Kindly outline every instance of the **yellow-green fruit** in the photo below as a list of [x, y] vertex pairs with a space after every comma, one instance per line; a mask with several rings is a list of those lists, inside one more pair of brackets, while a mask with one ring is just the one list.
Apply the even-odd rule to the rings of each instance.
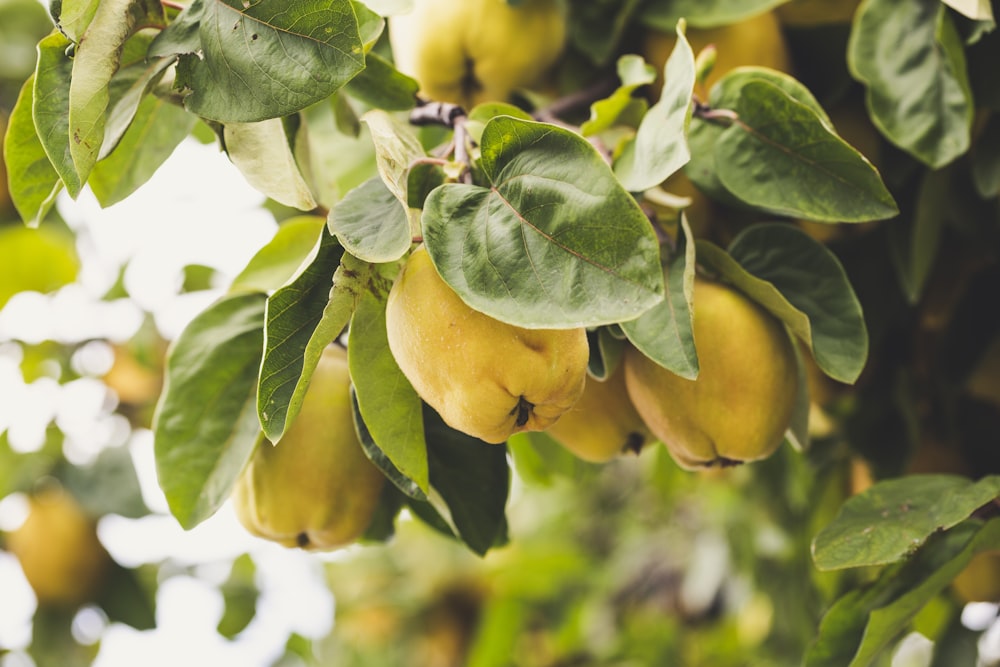
[[952, 588], [958, 598], [964, 602], [1000, 602], [1000, 551], [990, 551], [976, 554], [970, 561], [964, 570], [958, 574], [952, 583]]
[[663, 368], [634, 348], [627, 349], [624, 363], [628, 393], [642, 418], [656, 437], [663, 441], [678, 464], [689, 469], [718, 465], [726, 466], [768, 457], [779, 447], [790, 422], [797, 396], [797, 363], [793, 345], [782, 324], [760, 306], [732, 287], [697, 277], [694, 289], [694, 334], [700, 369], [697, 380], [687, 380]]
[[793, 0], [777, 7], [775, 11], [782, 24], [792, 27], [809, 27], [825, 25], [850, 23], [861, 0]]
[[[787, 45], [778, 20], [773, 12], [765, 12], [744, 20], [723, 26], [702, 29], [691, 27], [684, 33], [695, 55], [709, 45], [714, 45], [716, 49], [716, 60], [711, 72], [705, 80], [705, 93], [726, 73], [740, 66], [761, 66], [784, 72], [791, 72], [791, 61]], [[641, 55], [662, 74], [664, 65], [676, 43], [676, 34], [652, 29], [644, 35], [640, 48]], [[658, 95], [663, 83], [661, 75], [655, 84]]]
[[325, 349], [313, 374], [299, 413], [277, 446], [262, 440], [238, 481], [232, 497], [237, 516], [250, 533], [289, 547], [299, 547], [308, 550], [330, 550], [349, 544], [361, 536], [369, 525], [377, 507], [385, 477], [366, 457], [358, 438], [353, 421], [347, 353], [342, 347], [330, 346]]
[[433, 100], [459, 104], [469, 109], [481, 102], [506, 101], [514, 91], [538, 82], [560, 55], [566, 38], [566, 19], [558, 0], [527, 0], [514, 7], [503, 0], [415, 0], [412, 12], [391, 16], [388, 21], [390, 41], [396, 68], [418, 80], [422, 95]]
[[585, 329], [526, 329], [498, 321], [468, 306], [440, 277], [424, 245], [413, 252], [389, 294], [386, 313], [389, 347], [396, 361], [421, 398], [436, 410], [449, 426], [487, 442], [500, 443], [519, 431], [546, 429], [575, 404], [584, 390], [589, 352]]
[[638, 453], [649, 438], [649, 432], [628, 396], [625, 385], [624, 371], [620, 368], [604, 382], [589, 377], [583, 393], [576, 405], [564, 414], [546, 432], [571, 452], [583, 460], [599, 463], [608, 461], [625, 452]]
[[110, 556], [98, 539], [95, 520], [84, 512], [75, 499], [62, 488], [50, 487], [29, 498], [29, 512], [24, 524], [6, 537], [7, 549], [18, 558], [26, 579], [34, 591], [40, 606], [74, 608], [93, 599], [101, 588], [111, 562]]

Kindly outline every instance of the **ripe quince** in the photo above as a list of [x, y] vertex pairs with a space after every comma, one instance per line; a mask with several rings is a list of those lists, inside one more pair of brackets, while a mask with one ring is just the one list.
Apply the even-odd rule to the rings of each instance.
[[988, 551], [978, 553], [970, 560], [968, 564], [956, 577], [952, 583], [952, 589], [959, 599], [964, 602], [1000, 602], [1000, 551]]
[[574, 407], [561, 416], [546, 432], [578, 458], [597, 463], [606, 462], [625, 452], [638, 453], [650, 438], [649, 431], [626, 393], [624, 370], [620, 366], [609, 378], [601, 382], [593, 378], [588, 379], [583, 394]]
[[537, 83], [561, 54], [566, 37], [566, 18], [558, 0], [528, 0], [514, 7], [503, 0], [415, 0], [412, 12], [390, 16], [388, 21], [390, 44], [397, 69], [417, 80], [423, 95], [435, 101], [456, 103], [469, 110], [479, 102], [506, 101], [515, 90]]
[[423, 400], [437, 411], [449, 426], [487, 442], [501, 443], [513, 434], [524, 430], [545, 430], [577, 402], [584, 390], [589, 352], [585, 329], [527, 329], [501, 322], [468, 306], [439, 275], [425, 247], [421, 245], [412, 253], [390, 291], [386, 311], [389, 347], [398, 365]]
[[698, 276], [695, 281], [693, 322], [700, 372], [696, 380], [685, 379], [660, 366], [633, 347], [627, 348], [624, 361], [628, 393], [642, 418], [656, 437], [663, 441], [677, 463], [687, 469], [733, 465], [767, 457], [778, 448], [790, 423], [798, 390], [797, 360], [793, 344], [782, 323], [753, 301], [731, 286]]
[[95, 519], [88, 515], [71, 494], [60, 487], [48, 487], [29, 497], [29, 511], [25, 522], [5, 539], [8, 550], [18, 558], [26, 579], [34, 591], [40, 606], [75, 608], [93, 599], [102, 586], [112, 560], [98, 538]]
[[312, 376], [299, 413], [277, 446], [261, 440], [232, 493], [237, 516], [246, 529], [255, 535], [291, 547], [313, 550], [330, 550], [352, 543], [367, 530], [378, 504], [385, 478], [364, 453], [354, 426], [347, 353], [342, 347], [331, 345], [325, 349]]

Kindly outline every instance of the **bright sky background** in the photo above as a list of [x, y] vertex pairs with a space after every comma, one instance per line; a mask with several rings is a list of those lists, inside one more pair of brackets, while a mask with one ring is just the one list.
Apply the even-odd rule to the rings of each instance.
[[[135, 521], [108, 515], [99, 526], [100, 537], [114, 557], [126, 567], [170, 559], [199, 566], [199, 578], [173, 577], [161, 586], [157, 600], [157, 629], [142, 633], [125, 626], [106, 627], [100, 614], [80, 614], [77, 625], [82, 635], [103, 633], [97, 667], [208, 665], [268, 666], [282, 654], [289, 632], [322, 638], [331, 628], [333, 600], [322, 578], [323, 557], [286, 549], [247, 535], [228, 506], [193, 531], [185, 532], [169, 514], [155, 475], [151, 432], [130, 432], [125, 418], [113, 414], [115, 399], [98, 379], [85, 378], [61, 386], [51, 377], [24, 385], [19, 368], [19, 347], [10, 340], [74, 342], [96, 336], [125, 342], [141, 324], [141, 308], [152, 312], [162, 333], [172, 340], [190, 319], [217, 297], [222, 290], [178, 295], [184, 265], [201, 264], [217, 268], [223, 288], [278, 228], [272, 216], [260, 207], [265, 198], [249, 186], [218, 148], [186, 140], [148, 183], [124, 202], [102, 210], [88, 189], [75, 202], [64, 196], [59, 202], [60, 212], [77, 233], [82, 265], [78, 283], [51, 295], [25, 293], [15, 296], [0, 313], [0, 391], [6, 409], [0, 413], [0, 431], [8, 429], [12, 447], [25, 451], [39, 448], [46, 425], [54, 419], [67, 434], [66, 455], [76, 463], [87, 463], [103, 448], [128, 442], [152, 516]], [[261, 592], [256, 620], [233, 642], [225, 640], [214, 631], [224, 607], [215, 585], [227, 577], [231, 559], [247, 551], [254, 555]], [[0, 646], [25, 647], [30, 641], [34, 597], [13, 557], [0, 551]], [[26, 505], [20, 496], [0, 501], [0, 529], [11, 530], [23, 520]], [[127, 261], [126, 286], [135, 303], [100, 301]], [[99, 367], [108, 362], [107, 350], [91, 349], [86, 361]], [[30, 665], [26, 657], [15, 654], [0, 659], [2, 667]]]

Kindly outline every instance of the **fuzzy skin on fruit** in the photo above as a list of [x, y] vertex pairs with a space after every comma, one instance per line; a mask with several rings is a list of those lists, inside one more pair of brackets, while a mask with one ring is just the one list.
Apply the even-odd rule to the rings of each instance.
[[325, 349], [313, 374], [299, 413], [277, 446], [262, 439], [241, 475], [233, 493], [234, 508], [240, 521], [250, 533], [288, 547], [298, 547], [307, 550], [330, 550], [355, 542], [367, 528], [378, 505], [385, 478], [364, 453], [354, 427], [347, 353], [342, 347], [331, 345]]
[[26, 579], [34, 591], [41, 607], [75, 608], [93, 599], [102, 586], [112, 561], [97, 535], [95, 520], [86, 513], [68, 492], [58, 487], [49, 487], [29, 498], [29, 513], [24, 523], [6, 537], [6, 548], [18, 558]]
[[793, 345], [781, 322], [736, 289], [698, 276], [694, 288], [694, 336], [701, 372], [696, 380], [687, 380], [663, 368], [634, 348], [627, 348], [624, 361], [627, 390], [637, 410], [654, 435], [664, 442], [676, 462], [686, 469], [732, 465], [768, 457], [780, 446], [791, 419], [797, 396], [797, 362]]
[[487, 442], [500, 443], [519, 431], [547, 429], [578, 401], [584, 390], [589, 351], [585, 328], [561, 330], [520, 328], [497, 320], [469, 307], [439, 275], [424, 245], [414, 250], [389, 293], [386, 314], [389, 346], [395, 360], [422, 399], [435, 409], [449, 426]]
[[624, 453], [638, 453], [650, 438], [648, 429], [628, 397], [623, 369], [619, 367], [613, 375], [604, 381], [588, 377], [583, 394], [575, 406], [562, 415], [547, 431], [550, 436], [580, 459], [596, 463], [607, 462]]
[[418, 81], [422, 95], [432, 100], [459, 104], [468, 110], [481, 102], [506, 101], [515, 90], [536, 83], [556, 61], [561, 53], [566, 39], [566, 18], [557, 0], [528, 0], [515, 7], [502, 0], [415, 0], [413, 10], [409, 13], [390, 16], [388, 22], [390, 43], [397, 69]]

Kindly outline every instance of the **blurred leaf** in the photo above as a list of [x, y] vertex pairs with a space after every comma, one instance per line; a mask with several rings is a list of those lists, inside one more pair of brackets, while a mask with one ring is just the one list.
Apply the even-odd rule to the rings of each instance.
[[781, 4], [788, 0], [674, 0], [670, 2], [647, 2], [640, 16], [640, 20], [647, 25], [665, 31], [672, 31], [678, 19], [683, 18], [692, 26], [706, 28], [729, 24], [754, 16]]
[[34, 74], [25, 81], [11, 113], [3, 143], [3, 156], [8, 178], [8, 185], [12, 201], [19, 214], [28, 226], [38, 227], [54, 203], [56, 196], [63, 186], [58, 173], [53, 166], [37, 133], [32, 115], [35, 78]]
[[486, 186], [447, 183], [433, 190], [426, 200], [422, 218], [425, 245], [440, 275], [470, 306], [506, 323], [529, 328], [566, 328], [604, 324], [635, 318], [664, 298], [657, 238], [648, 220], [635, 201], [617, 182], [604, 160], [586, 140], [571, 131], [551, 125], [500, 117], [490, 120], [483, 133], [481, 167], [490, 184]]
[[508, 439], [507, 445], [514, 465], [519, 477], [531, 484], [546, 486], [550, 486], [559, 478], [569, 479], [581, 482], [601, 468], [597, 465], [586, 462], [574, 455], [544, 432], [521, 432]]
[[987, 523], [969, 522], [942, 533], [935, 534], [912, 558], [883, 572], [877, 582], [865, 588], [855, 589], [839, 599], [824, 616], [817, 639], [809, 649], [804, 662], [805, 667], [865, 667], [872, 664], [895, 640], [899, 639], [915, 615], [959, 573], [977, 552], [1000, 548], [1000, 519]]
[[[389, 348], [386, 327], [384, 294], [389, 290], [387, 285], [379, 297], [367, 290], [360, 296], [351, 322], [348, 346], [351, 375], [361, 415], [373, 441], [400, 474], [410, 480], [426, 495], [429, 491], [428, 453], [425, 439], [421, 400], [398, 366]], [[401, 488], [405, 492], [411, 487], [407, 484]]]
[[73, 465], [64, 465], [59, 477], [68, 490], [76, 497], [91, 516], [98, 517], [108, 514], [115, 514], [130, 518], [140, 518], [150, 513], [143, 499], [139, 482], [130, 450], [126, 445], [103, 449], [94, 462], [84, 467]]
[[52, 472], [53, 467], [62, 461], [62, 447], [64, 439], [63, 432], [53, 425], [46, 430], [44, 443], [40, 451], [26, 454], [14, 451], [10, 446], [8, 429], [0, 432], [0, 499], [14, 492], [30, 492], [37, 482]]
[[817, 534], [812, 545], [813, 560], [817, 568], [825, 570], [893, 563], [911, 553], [933, 534], [947, 530], [969, 517], [975, 510], [1000, 496], [1000, 476], [989, 476], [977, 481], [954, 475], [935, 474], [931, 475], [914, 475], [882, 481], [846, 501], [834, 521]]
[[76, 198], [83, 186], [73, 161], [70, 146], [69, 95], [74, 61], [66, 54], [71, 42], [59, 32], [54, 32], [39, 42], [38, 48], [39, 54], [34, 81], [32, 115], [38, 136], [52, 165], [58, 174], [71, 197]]
[[267, 121], [248, 123], [227, 123], [224, 128], [224, 136], [226, 151], [234, 165], [239, 169], [249, 184], [262, 193], [284, 205], [306, 211], [313, 209], [317, 204], [300, 171], [288, 142], [283, 121], [276, 118]]
[[360, 133], [356, 136], [339, 131], [331, 104], [325, 100], [302, 111], [303, 126], [298, 135], [299, 141], [306, 143], [306, 150], [302, 151], [297, 143], [296, 150], [300, 163], [309, 165], [304, 171], [309, 179], [316, 198], [325, 207], [330, 208], [349, 191], [377, 174], [374, 146], [366, 125], [360, 125]]
[[686, 218], [682, 213], [677, 249], [671, 258], [665, 273], [666, 295], [664, 300], [636, 319], [620, 325], [631, 343], [645, 355], [663, 367], [684, 378], [695, 379], [700, 371], [693, 332], [692, 314], [695, 271], [695, 241]]
[[508, 468], [506, 447], [484, 442], [448, 427], [433, 409], [425, 405], [423, 412], [431, 484], [448, 506], [452, 521], [464, 543], [477, 554], [483, 555], [491, 548], [505, 543], [507, 526], [505, 510], [509, 489], [510, 476]]
[[868, 350], [868, 337], [859, 302], [839, 261], [830, 251], [797, 228], [787, 224], [773, 223], [750, 226], [735, 238], [727, 253], [707, 241], [698, 241], [697, 252], [699, 261], [720, 274], [788, 325], [793, 334], [808, 345], [820, 368], [828, 375], [843, 382], [854, 382], [866, 364]]
[[590, 109], [590, 118], [580, 127], [582, 136], [591, 136], [609, 128], [615, 124], [619, 118], [630, 106], [639, 101], [634, 95], [638, 88], [653, 83], [656, 77], [656, 70], [636, 54], [627, 54], [620, 57], [617, 64], [617, 71], [620, 85], [609, 97], [593, 103]]
[[292, 4], [279, 0], [268, 0], [247, 4], [232, 0], [214, 3], [194, 0], [154, 42], [150, 56], [179, 55], [176, 87], [188, 93], [184, 99], [185, 108], [201, 117], [225, 123], [262, 121], [294, 113], [329, 96], [364, 68], [363, 45], [352, 3], [348, 0], [306, 0]]
[[232, 639], [246, 628], [256, 615], [256, 607], [259, 594], [255, 581], [256, 567], [249, 554], [243, 554], [234, 560], [229, 576], [220, 588], [224, 603], [224, 612], [216, 628], [219, 634], [228, 639]]
[[182, 268], [183, 279], [180, 291], [186, 293], [206, 290], [212, 288], [214, 279], [218, 276], [219, 272], [213, 267], [201, 264], [188, 264]]
[[915, 305], [920, 299], [939, 253], [947, 217], [950, 213], [949, 186], [950, 173], [943, 171], [932, 171], [928, 170], [922, 179], [913, 214], [893, 222], [888, 228], [890, 257], [896, 270], [899, 281], [910, 303]]
[[371, 262], [390, 262], [400, 259], [411, 246], [410, 226], [404, 206], [389, 190], [381, 178], [372, 178], [351, 191], [331, 210], [328, 220], [330, 230], [349, 253], [361, 260]]
[[[403, 505], [405, 496], [399, 490], [395, 484], [384, 484], [382, 490], [379, 501], [369, 525], [360, 539], [364, 542], [387, 542], [395, 535], [395, 521]], [[355, 399], [352, 405], [356, 419], [359, 414], [357, 410], [357, 403]]]
[[416, 104], [419, 85], [416, 80], [397, 71], [391, 63], [377, 54], [369, 52], [366, 56], [364, 69], [346, 84], [345, 91], [370, 107], [391, 111], [402, 111], [412, 109]]
[[902, 3], [891, 0], [868, 0], [862, 4], [855, 17], [847, 54], [851, 75], [866, 86], [866, 101], [874, 123], [889, 140], [932, 168], [944, 166], [969, 149], [970, 131], [974, 111], [963, 45], [951, 17], [943, 4], [930, 2]]
[[1000, 195], [1000, 115], [995, 113], [990, 116], [984, 129], [972, 147], [972, 169], [973, 181], [977, 192], [984, 200]]
[[691, 47], [684, 35], [683, 26], [678, 23], [676, 43], [665, 65], [663, 74], [665, 83], [658, 102], [643, 116], [634, 140], [626, 145], [614, 166], [616, 175], [627, 190], [640, 192], [659, 185], [690, 160], [690, 154], [686, 140], [686, 134], [691, 115], [692, 96], [695, 80], [695, 61]]
[[[596, 2], [592, 0], [577, 0], [569, 13], [569, 33], [574, 45], [594, 63], [601, 65], [609, 62], [617, 51], [618, 46], [632, 22], [634, 17], [642, 4], [642, 0], [629, 0], [610, 2]], [[668, 29], [673, 30], [673, 22]]]
[[19, 226], [0, 227], [0, 309], [4, 306], [11, 297], [20, 292], [29, 291], [48, 293], [73, 282], [76, 278], [80, 263], [76, 252], [74, 238], [70, 235], [48, 226], [36, 229]]
[[316, 246], [326, 223], [323, 217], [304, 215], [283, 220], [272, 239], [257, 252], [244, 268], [234, 279], [229, 289], [230, 293], [255, 291], [269, 293], [284, 285], [294, 275]]
[[167, 358], [166, 381], [154, 418], [154, 445], [159, 483], [166, 496], [171, 512], [187, 530], [213, 514], [228, 497], [231, 489], [257, 442], [260, 426], [254, 407], [254, 399], [263, 346], [266, 297], [260, 292], [224, 297], [195, 317], [173, 343]]
[[36, 665], [58, 665], [62, 667], [88, 667], [96, 657], [98, 650], [98, 644], [83, 646], [73, 638], [71, 627], [76, 610], [71, 610], [41, 607], [37, 610], [32, 619], [31, 634], [31, 644], [27, 651]]
[[156, 626], [156, 584], [158, 567], [151, 565], [136, 569], [125, 568], [115, 562], [98, 599], [97, 603], [107, 616], [109, 622], [125, 624], [137, 630], [153, 630]]

